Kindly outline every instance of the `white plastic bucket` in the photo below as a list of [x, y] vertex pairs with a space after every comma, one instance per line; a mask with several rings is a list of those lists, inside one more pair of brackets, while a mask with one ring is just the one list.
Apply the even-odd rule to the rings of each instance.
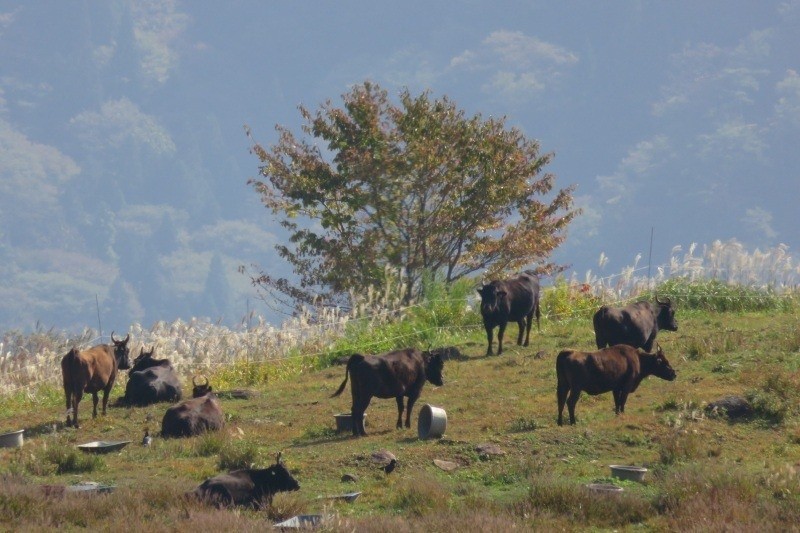
[[427, 404], [424, 404], [420, 410], [418, 420], [418, 434], [420, 439], [440, 438], [444, 435], [447, 424], [447, 415], [444, 409]]
[[23, 446], [24, 439], [23, 437], [24, 429], [0, 435], [0, 447], [19, 447]]

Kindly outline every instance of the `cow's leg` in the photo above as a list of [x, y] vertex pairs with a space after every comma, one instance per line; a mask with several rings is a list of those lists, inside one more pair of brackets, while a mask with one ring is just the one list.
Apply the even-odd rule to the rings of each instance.
[[72, 424], [70, 413], [75, 413], [72, 409], [72, 396], [71, 392], [68, 387], [65, 386], [66, 408], [66, 412], [67, 412], [65, 425], [69, 428]]
[[78, 407], [83, 395], [82, 391], [73, 391], [72, 401], [73, 419], [73, 426], [77, 429], [79, 428], [78, 413]]
[[567, 404], [570, 418], [570, 424], [573, 425], [576, 423], [575, 412], [575, 407], [581, 394], [581, 390], [576, 388], [571, 388], [569, 396], [567, 400]]
[[398, 410], [398, 416], [396, 426], [397, 429], [402, 429], [402, 416], [404, 408], [404, 398], [402, 395], [396, 397], [396, 401]]
[[504, 334], [507, 324], [508, 323], [503, 322], [499, 324], [498, 333], [498, 355], [501, 355], [503, 350], [502, 345]]
[[410, 420], [413, 406], [418, 398], [419, 394], [408, 396], [408, 400], [406, 410], [406, 419], [405, 424], [406, 428], [410, 428]]
[[92, 417], [96, 419], [97, 413], [97, 408], [99, 400], [99, 397], [97, 392], [93, 392], [92, 394], [93, 408], [93, 412]]
[[615, 388], [612, 392], [614, 400], [615, 408], [615, 414], [619, 414], [620, 412], [620, 400], [621, 390]]
[[113, 384], [103, 390], [102, 409], [102, 413], [104, 416], [106, 415], [108, 399]]
[[558, 415], [558, 424], [559, 426], [563, 425], [563, 410], [566, 402], [569, 389], [569, 385], [565, 381], [559, 380], [557, 388]]
[[364, 414], [370, 402], [371, 397], [367, 397], [365, 401], [363, 398], [354, 399], [351, 411], [353, 430], [353, 436], [366, 436], [363, 421]]
[[624, 414], [625, 408], [625, 406], [629, 392], [628, 388], [625, 388], [620, 391], [619, 396], [619, 409], [618, 414]]
[[532, 321], [534, 314], [534, 310], [530, 310], [532, 311], [526, 316], [526, 333], [524, 342], [523, 346], [529, 346], [529, 338], [532, 325]]
[[493, 355], [492, 345], [493, 341], [493, 327], [488, 326], [490, 325], [485, 325], [486, 335], [487, 333], [487, 339], [488, 345], [486, 355], [489, 356]]

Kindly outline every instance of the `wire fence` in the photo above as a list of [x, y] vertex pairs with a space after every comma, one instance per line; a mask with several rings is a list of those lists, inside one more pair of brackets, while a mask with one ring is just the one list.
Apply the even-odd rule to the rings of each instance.
[[[256, 363], [267, 362], [277, 364], [302, 358], [312, 359], [328, 355], [332, 345], [352, 327], [386, 324], [410, 315], [419, 307], [441, 304], [463, 304], [465, 309], [476, 309], [479, 297], [475, 293], [465, 299], [428, 301], [408, 305], [374, 308], [355, 317], [353, 311], [327, 307], [318, 313], [291, 317], [278, 328], [257, 317], [254, 327], [248, 319], [237, 329], [201, 320], [157, 322], [149, 330], [136, 323], [130, 327], [132, 360], [145, 347], [156, 347], [156, 357], [167, 357], [184, 377], [202, 371], [209, 371], [239, 362]], [[575, 275], [547, 280], [551, 283], [543, 289], [543, 316], [544, 320], [572, 320], [585, 317], [587, 310], [568, 308], [551, 313], [546, 304], [548, 290], [560, 285], [577, 294], [590, 295], [600, 304], [623, 305], [653, 292], [657, 286], [672, 278], [733, 280], [743, 285], [771, 292], [771, 298], [779, 293], [796, 294], [798, 269], [781, 247], [770, 253], [743, 254], [736, 244], [716, 242], [702, 252], [708, 263], [695, 255], [695, 244], [680, 261], [674, 257], [670, 263], [656, 266], [654, 276], [642, 275], [651, 266], [638, 266], [639, 256], [633, 265], [609, 276], [597, 276], [588, 271], [582, 279]], [[52, 330], [35, 332], [31, 334], [7, 333], [0, 341], [0, 396], [61, 383], [60, 360], [73, 346], [82, 349], [111, 339], [88, 328], [73, 335]], [[433, 327], [376, 341], [373, 348], [393, 341], [398, 347], [411, 337], [436, 331], [440, 333], [458, 331], [466, 334], [483, 328], [480, 315], [473, 310], [474, 321], [465, 325]], [[677, 299], [704, 296], [697, 293], [675, 291], [659, 296]], [[743, 296], [708, 293], [707, 298], [738, 300]], [[364, 350], [370, 349], [370, 343], [361, 341]], [[754, 292], [747, 298], [758, 298]]]

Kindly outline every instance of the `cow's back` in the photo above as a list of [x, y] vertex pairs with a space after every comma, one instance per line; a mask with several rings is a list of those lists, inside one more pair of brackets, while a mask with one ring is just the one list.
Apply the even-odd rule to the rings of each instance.
[[616, 345], [593, 352], [585, 352], [570, 350], [562, 351], [557, 357], [556, 367], [559, 383], [566, 382], [572, 386], [576, 386], [590, 394], [598, 394], [612, 390], [639, 373], [639, 361], [637, 349], [627, 345]]
[[423, 357], [420, 350], [409, 348], [376, 356], [370, 355], [357, 362], [352, 369], [351, 379], [356, 387], [377, 397], [382, 398], [396, 397], [405, 393], [409, 389], [418, 385], [425, 380]]

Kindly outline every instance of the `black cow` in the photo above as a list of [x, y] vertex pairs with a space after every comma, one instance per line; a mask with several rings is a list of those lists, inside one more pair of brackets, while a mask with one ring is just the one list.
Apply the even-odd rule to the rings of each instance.
[[225, 417], [219, 401], [206, 380], [206, 384], [194, 387], [194, 398], [182, 402], [167, 409], [162, 420], [162, 428], [161, 435], [165, 438], [173, 437], [177, 438], [195, 436], [207, 431], [217, 431], [224, 427]]
[[164, 401], [175, 402], [181, 400], [182, 390], [178, 376], [168, 359], [153, 359], [154, 349], [147, 352], [142, 348], [138, 357], [134, 360], [134, 364], [130, 371], [125, 393], [122, 403], [129, 405], [144, 406]]
[[93, 418], [97, 416], [98, 392], [103, 391], [102, 414], [106, 414], [109, 393], [114, 385], [118, 370], [130, 369], [129, 351], [128, 344], [130, 337], [129, 333], [123, 340], [115, 340], [113, 331], [111, 335], [112, 344], [102, 344], [82, 351], [72, 348], [61, 360], [63, 384], [66, 400], [67, 415], [66, 422], [67, 426], [79, 427], [78, 414], [78, 407], [84, 392], [92, 394], [93, 406]]
[[213, 504], [218, 507], [238, 505], [249, 505], [255, 507], [271, 504], [274, 494], [278, 492], [295, 491], [300, 489], [299, 484], [281, 462], [279, 453], [275, 465], [262, 469], [246, 469], [236, 470], [207, 479], [190, 494], [202, 501]]
[[677, 331], [678, 326], [674, 316], [675, 311], [669, 298], [664, 301], [659, 300], [656, 295], [656, 303], [640, 301], [621, 308], [603, 306], [594, 314], [593, 321], [597, 347], [602, 348], [619, 344], [627, 344], [637, 348], [641, 348], [647, 352], [652, 351], [659, 329]]
[[431, 355], [412, 348], [407, 348], [377, 356], [356, 354], [352, 355], [347, 363], [345, 379], [339, 388], [331, 397], [335, 397], [342, 393], [348, 381], [348, 376], [352, 378], [351, 388], [352, 396], [351, 414], [353, 423], [352, 428], [353, 436], [366, 435], [363, 423], [363, 415], [373, 397], [384, 398], [396, 398], [398, 410], [397, 429], [402, 428], [402, 420], [404, 397], [408, 397], [406, 413], [405, 427], [409, 427], [412, 408], [419, 396], [426, 380], [438, 386], [443, 386], [442, 372], [444, 363], [440, 354]]
[[558, 424], [563, 425], [562, 415], [565, 402], [568, 407], [571, 424], [575, 424], [575, 407], [582, 391], [595, 395], [611, 391], [614, 398], [616, 414], [623, 413], [628, 395], [636, 390], [643, 379], [651, 375], [670, 381], [676, 379], [676, 373], [667, 360], [660, 346], [655, 354], [647, 353], [628, 345], [616, 345], [593, 352], [584, 352], [569, 350], [562, 351], [557, 357], [556, 362], [557, 380]]
[[[493, 329], [498, 326], [498, 355], [502, 354], [504, 332], [509, 321], [516, 321], [519, 327], [517, 344], [528, 346], [533, 316], [537, 318], [537, 329], [540, 329], [540, 286], [538, 277], [532, 271], [525, 271], [514, 278], [503, 280], [495, 280], [477, 290], [481, 297], [481, 313], [487, 336], [488, 346], [486, 354], [492, 356]], [[523, 332], [525, 337], [523, 344]]]

